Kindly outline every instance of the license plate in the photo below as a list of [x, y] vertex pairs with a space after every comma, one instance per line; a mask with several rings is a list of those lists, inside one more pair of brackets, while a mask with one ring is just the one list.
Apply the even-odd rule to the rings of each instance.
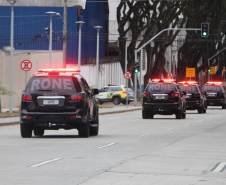
[[156, 96], [156, 99], [165, 99], [165, 96]]
[[46, 105], [58, 105], [59, 104], [59, 100], [43, 100], [43, 104]]
[[215, 97], [215, 94], [208, 94], [208, 96]]
[[185, 95], [184, 98], [190, 98], [190, 96], [189, 95]]

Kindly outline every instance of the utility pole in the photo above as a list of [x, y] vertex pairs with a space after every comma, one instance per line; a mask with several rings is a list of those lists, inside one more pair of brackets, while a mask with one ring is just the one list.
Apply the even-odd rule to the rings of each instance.
[[63, 23], [63, 68], [66, 68], [66, 64], [67, 48], [67, 0], [64, 0], [64, 8]]

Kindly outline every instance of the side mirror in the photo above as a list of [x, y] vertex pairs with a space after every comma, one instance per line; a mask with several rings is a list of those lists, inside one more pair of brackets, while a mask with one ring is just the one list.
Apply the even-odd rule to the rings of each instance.
[[95, 88], [93, 88], [92, 91], [93, 95], [95, 95], [99, 94], [99, 89]]

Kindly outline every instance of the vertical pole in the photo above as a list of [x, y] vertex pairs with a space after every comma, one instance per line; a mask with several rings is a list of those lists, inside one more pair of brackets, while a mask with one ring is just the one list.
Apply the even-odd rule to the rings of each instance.
[[[134, 106], [138, 105], [137, 104], [137, 72], [136, 74], [134, 70], [135, 79], [134, 77]], [[135, 49], [135, 62], [137, 62], [137, 52]]]
[[[125, 38], [125, 72], [127, 72], [127, 38]], [[126, 84], [125, 84], [127, 88], [127, 94], [126, 101], [126, 105], [128, 108], [128, 80], [130, 79], [124, 79], [126, 80]]]
[[79, 24], [79, 42], [78, 55], [78, 69], [80, 69], [81, 61], [81, 24]]
[[140, 85], [139, 94], [139, 98], [141, 98], [141, 94], [142, 84], [142, 73], [143, 59], [143, 54], [141, 49], [140, 54], [140, 73], [139, 71], [140, 75]]
[[99, 29], [97, 29], [97, 42], [96, 57], [96, 85], [98, 89], [99, 87]]
[[63, 26], [63, 68], [66, 68], [66, 64], [67, 48], [67, 0], [64, 0], [64, 11]]
[[27, 81], [27, 71], [25, 71], [25, 87], [26, 89]]
[[52, 67], [52, 15], [50, 15], [50, 32], [49, 47], [49, 67]]
[[9, 103], [9, 112], [12, 113], [13, 109], [13, 70], [14, 60], [13, 56], [14, 42], [14, 4], [15, 2], [10, 5], [12, 5], [11, 10], [11, 42], [10, 47], [11, 45], [10, 58], [10, 88]]

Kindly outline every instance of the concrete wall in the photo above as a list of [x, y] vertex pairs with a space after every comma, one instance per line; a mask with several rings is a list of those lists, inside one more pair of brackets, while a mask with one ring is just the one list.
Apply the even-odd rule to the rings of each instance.
[[[13, 107], [19, 107], [20, 105], [22, 91], [25, 89], [25, 83], [26, 85], [25, 78], [27, 73], [27, 80], [29, 80], [32, 75], [40, 69], [43, 68], [48, 68], [49, 64], [48, 59], [49, 61], [49, 53], [47, 52], [31, 52], [33, 53], [15, 54], [14, 57], [13, 78], [13, 92], [15, 93], [13, 96]], [[0, 78], [1, 86], [2, 86], [9, 90], [10, 88], [10, 55], [6, 55], [5, 52], [0, 52]], [[59, 68], [63, 66], [63, 52], [61, 51], [53, 51], [52, 54], [52, 60], [54, 64], [53, 68], [54, 67], [59, 67]], [[21, 62], [24, 60], [28, 60], [32, 62], [32, 68], [29, 72], [24, 72], [21, 68]], [[9, 106], [9, 96], [4, 96], [0, 95], [2, 108], [8, 108]]]

